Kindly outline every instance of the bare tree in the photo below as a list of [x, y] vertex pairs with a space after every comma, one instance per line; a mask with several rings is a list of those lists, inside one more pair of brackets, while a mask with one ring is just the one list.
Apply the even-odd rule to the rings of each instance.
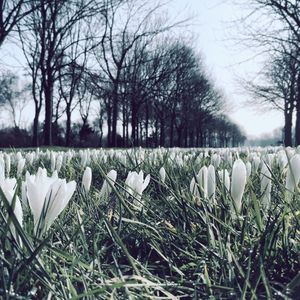
[[21, 125], [22, 118], [22, 114], [25, 108], [28, 103], [28, 90], [29, 86], [23, 83], [20, 83], [20, 80], [18, 76], [9, 71], [2, 74], [0, 78], [0, 106], [4, 108], [9, 114], [11, 120], [15, 129], [19, 129]]
[[261, 74], [256, 81], [244, 81], [244, 85], [254, 98], [255, 103], [259, 103], [267, 107], [282, 111], [284, 115], [284, 142], [285, 146], [292, 146], [292, 132], [293, 114], [297, 100], [297, 81], [299, 70], [299, 66], [294, 49], [286, 50], [286, 49], [281, 52], [277, 52], [272, 56]]
[[23, 50], [27, 53], [27, 57], [31, 57], [31, 63], [34, 59], [38, 65], [39, 73], [38, 79], [40, 83], [45, 105], [44, 145], [52, 145], [52, 127], [53, 105], [53, 98], [55, 85], [59, 77], [59, 71], [67, 66], [71, 62], [64, 60], [66, 53], [77, 41], [67, 39], [72, 33], [73, 27], [81, 21], [86, 20], [98, 13], [102, 6], [99, 1], [93, 0], [74, 1], [60, 0], [55, 0], [51, 1], [41, 0], [38, 8], [24, 20], [19, 32], [23, 36], [22, 40], [28, 42], [23, 46]]
[[249, 2], [254, 6], [252, 13], [249, 14], [247, 24], [253, 23], [254, 16], [264, 15], [268, 23], [265, 30], [261, 31], [261, 20], [255, 23], [260, 25], [260, 29], [252, 30], [256, 26], [250, 25], [250, 30], [246, 29], [247, 40], [254, 45], [264, 49], [264, 53], [268, 53], [271, 67], [265, 76], [268, 80], [262, 84], [248, 84], [252, 93], [267, 102], [283, 111], [285, 120], [285, 145], [290, 146], [292, 143], [291, 131], [292, 133], [292, 122], [293, 110], [296, 110], [295, 140], [297, 146], [300, 142], [300, 103], [300, 95], [300, 79], [298, 73], [300, 62], [299, 58], [300, 48], [300, 2], [297, 0], [253, 0]]
[[84, 74], [86, 67], [88, 52], [91, 47], [90, 43], [92, 38], [89, 38], [88, 32], [82, 23], [83, 22], [77, 22], [70, 31], [67, 42], [70, 46], [65, 52], [63, 60], [65, 67], [59, 69], [59, 83], [58, 92], [60, 97], [64, 100], [65, 106], [66, 120], [66, 124], [65, 145], [70, 147], [71, 131], [71, 117], [72, 113], [78, 105], [81, 99], [78, 95], [77, 91], [79, 86], [84, 80]]
[[17, 29], [17, 25], [19, 24], [21, 20], [30, 14], [39, 7], [39, 2], [41, 1], [35, 0], [0, 0], [0, 47], [4, 41], [7, 37], [12, 31]]
[[100, 69], [104, 72], [111, 83], [112, 120], [110, 134], [108, 138], [110, 146], [116, 146], [117, 140], [117, 122], [119, 118], [120, 103], [123, 91], [121, 90], [122, 82], [122, 73], [125, 67], [127, 57], [136, 44], [142, 40], [148, 40], [172, 28], [178, 24], [182, 24], [184, 22], [175, 23], [171, 24], [164, 19], [159, 14], [162, 4], [154, 5], [148, 1], [143, 0], [135, 1], [129, 0], [121, 2], [117, 5], [113, 5], [113, 1], [107, 1], [105, 9], [102, 11], [102, 15], [105, 20], [105, 30], [100, 43], [101, 49], [95, 52], [95, 56], [99, 64]]
[[90, 78], [85, 76], [82, 79], [76, 90], [79, 103], [79, 110], [82, 121], [81, 132], [83, 132], [86, 128], [90, 128], [89, 127], [88, 119], [89, 117], [94, 96], [94, 92], [90, 85], [89, 79]]

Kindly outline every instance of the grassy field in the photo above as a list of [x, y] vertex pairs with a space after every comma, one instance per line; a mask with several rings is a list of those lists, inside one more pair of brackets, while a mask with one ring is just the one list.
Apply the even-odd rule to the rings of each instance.
[[[27, 152], [2, 152], [0, 156], [0, 171], [3, 175], [0, 179], [0, 296], [5, 299], [300, 299], [300, 225], [300, 199], [298, 189], [298, 156], [296, 149], [222, 149], [88, 150], [57, 152], [46, 150]], [[46, 179], [55, 176], [56, 170], [59, 178], [77, 182], [76, 189], [69, 200], [50, 193], [47, 198], [66, 202], [66, 207], [53, 214], [55, 220], [49, 221], [47, 213], [54, 208], [44, 205], [38, 224], [30, 196], [30, 184], [39, 182], [37, 193], [46, 195]], [[241, 191], [243, 172], [235, 166], [235, 161], [243, 161], [242, 170], [246, 170], [245, 188], [241, 196], [240, 209], [234, 190]], [[17, 178], [11, 193], [8, 193], [8, 178]], [[87, 166], [92, 170], [92, 182], [89, 189], [90, 175], [86, 172], [83, 186], [82, 179]], [[115, 182], [107, 173], [115, 169], [117, 176]], [[16, 212], [19, 201], [22, 209], [22, 219]], [[287, 184], [289, 176], [293, 179], [293, 188]], [[39, 167], [47, 169], [47, 174], [42, 176]], [[228, 172], [229, 187], [225, 177], [225, 168]], [[38, 175], [45, 180], [37, 181]], [[208, 167], [207, 176], [203, 166]]]

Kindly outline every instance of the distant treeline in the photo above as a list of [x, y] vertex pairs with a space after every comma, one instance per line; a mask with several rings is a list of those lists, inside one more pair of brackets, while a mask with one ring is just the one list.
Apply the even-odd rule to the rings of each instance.
[[[244, 143], [245, 137], [241, 134], [239, 129], [236, 125], [225, 118], [220, 118], [222, 117], [210, 121], [204, 132], [202, 134], [201, 141], [199, 136], [183, 138], [183, 140], [174, 142], [172, 146], [189, 147], [231, 147], [238, 146]], [[108, 135], [104, 135], [100, 132], [96, 119], [90, 126], [89, 123], [72, 123], [70, 141], [69, 146], [74, 147], [109, 147]], [[0, 148], [13, 147], [32, 147], [32, 134], [31, 130], [21, 129], [18, 127], [7, 127], [0, 130]], [[136, 145], [144, 147], [157, 147], [159, 146], [170, 147], [171, 138], [170, 134], [170, 128], [167, 128], [164, 143], [161, 143], [159, 132], [155, 132], [149, 136], [140, 136]], [[66, 146], [66, 127], [64, 123], [59, 124], [53, 124], [52, 136], [53, 146]], [[129, 147], [134, 146], [133, 141], [130, 139], [123, 138], [121, 134], [117, 133], [117, 147]], [[38, 135], [39, 140], [43, 140], [43, 130], [41, 130]]]
[[[0, 101], [3, 110], [7, 109], [11, 116], [13, 128], [3, 129], [0, 133], [0, 141], [8, 146], [43, 145], [128, 147], [133, 146], [155, 147], [160, 146], [172, 147], [176, 146], [185, 147], [208, 146], [212, 147], [235, 146], [242, 144], [245, 138], [239, 128], [224, 115], [225, 100], [222, 93], [216, 88], [204, 66], [202, 56], [193, 49], [191, 39], [182, 36], [174, 36], [174, 30], [185, 26], [185, 21], [170, 22], [163, 14], [163, 5], [153, 6], [152, 1], [94, 0], [68, 1], [64, 0], [50, 1], [21, 1], [13, 0], [5, 6], [4, 18], [10, 12], [18, 18], [8, 20], [14, 29], [10, 33], [22, 49], [26, 62], [26, 75], [30, 84], [17, 89], [19, 78], [10, 71], [3, 72], [0, 81]], [[25, 99], [33, 99], [34, 115], [32, 129], [28, 132], [21, 127], [19, 122]], [[75, 112], [81, 116], [80, 124], [72, 122]], [[0, 37], [1, 45], [7, 36]]]

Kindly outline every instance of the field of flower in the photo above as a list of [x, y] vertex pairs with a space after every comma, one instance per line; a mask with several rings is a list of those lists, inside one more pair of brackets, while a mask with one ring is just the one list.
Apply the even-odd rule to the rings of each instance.
[[272, 299], [297, 299], [300, 294], [300, 200], [298, 183], [300, 179], [300, 148], [186, 149], [163, 149], [154, 149], [54, 151], [46, 150], [1, 152], [0, 158], [0, 299]]

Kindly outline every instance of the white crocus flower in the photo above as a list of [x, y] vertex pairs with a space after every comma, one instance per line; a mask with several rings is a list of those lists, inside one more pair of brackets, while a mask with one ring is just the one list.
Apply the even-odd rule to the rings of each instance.
[[239, 159], [234, 162], [232, 170], [231, 192], [231, 195], [235, 205], [235, 207], [238, 213], [241, 211], [242, 203], [242, 199], [246, 182], [247, 174], [246, 167], [244, 163], [241, 159]]
[[23, 158], [21, 152], [17, 152], [15, 156], [16, 161], [18, 161]]
[[21, 188], [21, 200], [24, 206], [28, 207], [27, 194], [27, 188], [26, 181], [22, 181]]
[[91, 186], [92, 178], [92, 171], [90, 167], [86, 167], [86, 168], [83, 174], [82, 181], [82, 186], [86, 194], [89, 192]]
[[277, 159], [280, 170], [283, 171], [284, 169], [288, 164], [288, 159], [286, 154], [284, 151], [279, 154]]
[[73, 157], [73, 154], [70, 150], [65, 154], [66, 158], [66, 163], [70, 163]]
[[134, 171], [133, 172], [129, 172], [125, 182], [127, 192], [134, 197], [136, 201], [133, 202], [139, 207], [141, 207], [141, 202], [140, 202], [143, 191], [145, 190], [148, 185], [150, 181], [150, 174], [147, 175], [144, 180], [144, 174], [142, 170], [138, 173]]
[[29, 175], [26, 177], [27, 197], [34, 219], [34, 231], [38, 236], [48, 230], [49, 228], [68, 203], [74, 192], [76, 187], [75, 181], [68, 182], [67, 184], [65, 179], [61, 179], [57, 178], [57, 173], [54, 173], [54, 176], [48, 178], [46, 169], [39, 169], [36, 175]]
[[201, 192], [203, 197], [206, 198], [207, 198], [208, 192], [208, 168], [205, 166], [203, 166], [199, 171], [197, 175], [196, 174], [196, 179], [193, 177], [190, 184], [190, 191], [192, 195], [196, 197], [200, 197], [199, 188]]
[[286, 182], [287, 196], [288, 200], [290, 200], [295, 189], [297, 189], [300, 178], [300, 154], [295, 154], [290, 160], [289, 162], [289, 166], [287, 174]]
[[17, 169], [17, 175], [19, 178], [22, 174], [25, 164], [26, 160], [23, 158], [22, 158], [18, 160]]
[[32, 152], [28, 153], [27, 153], [25, 157], [28, 164], [31, 165], [33, 164], [34, 156]]
[[199, 191], [197, 186], [195, 178], [193, 177], [190, 184], [190, 191], [192, 195], [196, 197], [200, 197]]
[[58, 179], [51, 185], [46, 197], [45, 203], [47, 208], [46, 214], [45, 225], [45, 231], [51, 226], [54, 221], [66, 206], [71, 198], [76, 188], [76, 182], [74, 181], [67, 183], [65, 179]]
[[166, 182], [165, 181], [166, 176], [166, 172], [164, 167], [161, 167], [159, 171], [160, 178], [162, 183]]
[[197, 176], [197, 181], [201, 190], [203, 194], [204, 198], [206, 198], [208, 194], [208, 168], [205, 166], [203, 166], [200, 170]]
[[252, 166], [254, 174], [256, 172], [257, 172], [258, 169], [261, 162], [261, 161], [260, 157], [256, 156], [254, 158], [253, 156]]
[[229, 174], [227, 169], [223, 169], [222, 171], [221, 169], [218, 173], [221, 183], [223, 184], [227, 192], [228, 191], [230, 190], [230, 179]]
[[[17, 183], [15, 178], [6, 178], [2, 180], [1, 179], [0, 185], [3, 192], [6, 198], [10, 205], [12, 205], [14, 195], [15, 195]], [[14, 204], [14, 211], [13, 209], [16, 218], [21, 226], [22, 226], [23, 220], [23, 212], [22, 208], [21, 203], [18, 196], [16, 196]], [[10, 224], [11, 231], [14, 237], [16, 238], [16, 232], [15, 228], [13, 224]]]
[[0, 157], [0, 182], [4, 181], [5, 177], [5, 163], [3, 157]]
[[207, 192], [208, 198], [212, 200], [214, 203], [215, 199], [216, 183], [215, 171], [215, 167], [213, 165], [209, 165], [208, 169], [207, 178]]
[[4, 155], [5, 161], [6, 171], [6, 175], [8, 178], [10, 173], [11, 167], [11, 158], [9, 154], [5, 153]]
[[110, 194], [112, 190], [112, 185], [113, 187], [116, 181], [117, 176], [117, 172], [114, 170], [112, 170], [105, 176], [109, 179], [105, 179], [102, 186], [100, 193], [100, 198], [107, 198]]
[[216, 168], [218, 168], [221, 162], [221, 158], [219, 154], [216, 153], [212, 155], [211, 160], [211, 164]]
[[232, 153], [230, 151], [226, 151], [225, 153], [225, 157], [224, 158], [227, 163], [231, 166], [232, 166], [233, 160]]
[[251, 176], [251, 172], [252, 166], [250, 162], [248, 161], [246, 164], [246, 169], [247, 179]]
[[81, 161], [81, 165], [84, 167], [87, 165], [88, 161], [88, 153], [86, 149], [85, 151], [83, 151], [79, 152], [80, 157]]
[[52, 151], [50, 156], [51, 164], [51, 168], [50, 166], [52, 173], [55, 169], [56, 161], [56, 153]]
[[59, 154], [57, 157], [56, 161], [56, 165], [55, 170], [59, 173], [63, 163], [63, 158], [62, 154]]

